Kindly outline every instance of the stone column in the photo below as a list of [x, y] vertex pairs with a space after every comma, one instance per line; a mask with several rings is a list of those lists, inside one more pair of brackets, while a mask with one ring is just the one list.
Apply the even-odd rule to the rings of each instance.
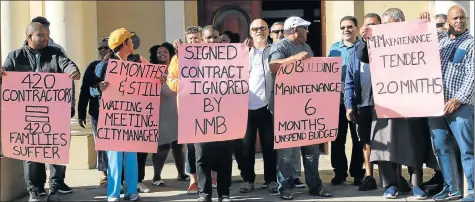
[[[83, 75], [88, 64], [97, 58], [97, 47], [98, 43], [97, 26], [97, 16], [96, 1], [45, 1], [44, 6], [45, 16], [50, 22], [50, 36], [54, 41], [65, 49], [67, 56], [77, 64], [81, 72], [81, 75]], [[76, 105], [78, 102], [78, 97], [79, 95], [81, 81], [76, 81]]]

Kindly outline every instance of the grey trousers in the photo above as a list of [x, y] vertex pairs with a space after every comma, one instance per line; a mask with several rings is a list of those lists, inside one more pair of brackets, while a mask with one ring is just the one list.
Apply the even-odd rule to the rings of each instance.
[[[319, 175], [319, 160], [320, 154], [319, 145], [310, 145], [297, 148], [301, 150], [301, 154], [303, 158], [303, 163], [305, 170], [305, 181], [311, 192], [319, 189], [322, 185], [322, 181]], [[281, 149], [277, 150], [277, 158], [279, 191], [280, 192], [293, 187], [294, 179], [293, 177], [294, 173], [294, 169], [292, 165], [292, 150], [296, 148], [289, 148], [285, 149]]]
[[301, 176], [301, 152], [299, 147], [295, 147], [297, 148], [291, 148], [289, 152], [291, 152], [291, 156], [290, 163], [292, 165], [293, 169], [293, 173], [292, 177], [295, 179], [300, 178]]
[[[46, 168], [44, 163], [41, 163], [29, 161], [24, 161], [24, 176], [25, 182], [27, 186], [27, 190], [29, 191], [36, 188], [44, 188], [46, 181]], [[59, 186], [60, 184], [64, 183], [65, 174], [66, 166], [49, 164], [50, 176], [49, 182], [50, 184], [50, 188]]]

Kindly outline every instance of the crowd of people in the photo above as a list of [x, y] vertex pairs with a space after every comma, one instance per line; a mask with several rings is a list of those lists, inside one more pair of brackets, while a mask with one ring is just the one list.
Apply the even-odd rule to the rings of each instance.
[[[375, 190], [377, 185], [373, 172], [373, 165], [378, 164], [384, 198], [396, 199], [399, 192], [411, 192], [416, 199], [425, 199], [431, 195], [436, 202], [458, 199], [473, 202], [474, 148], [473, 143], [474, 40], [467, 29], [467, 14], [461, 6], [452, 6], [446, 15], [440, 14], [435, 17], [440, 48], [440, 54], [446, 104], [444, 116], [436, 117], [378, 119], [375, 114], [366, 37], [372, 26], [406, 21], [404, 14], [400, 9], [390, 8], [381, 15], [369, 13], [364, 16], [364, 21], [361, 25], [354, 16], [345, 16], [340, 20], [341, 40], [332, 45], [328, 57], [342, 57], [342, 81], [344, 88], [341, 92], [338, 135], [335, 141], [331, 142], [331, 162], [335, 174], [330, 183], [335, 186], [345, 183], [349, 174], [360, 191]], [[242, 183], [239, 190], [242, 194], [254, 191], [256, 181], [255, 164], [255, 147], [258, 130], [264, 163], [264, 181], [262, 185], [272, 193], [278, 193], [282, 200], [294, 199], [293, 189], [308, 186], [310, 196], [332, 197], [332, 193], [325, 188], [319, 174], [320, 144], [294, 148], [274, 149], [274, 129], [273, 125], [274, 103], [273, 87], [276, 73], [282, 64], [313, 57], [312, 49], [306, 42], [310, 23], [299, 17], [290, 17], [284, 22], [277, 22], [269, 26], [263, 19], [255, 19], [250, 25], [250, 37], [243, 42], [249, 47], [249, 94], [247, 130], [243, 139], [182, 145], [174, 139], [161, 144], [152, 155], [154, 174], [152, 186], [165, 186], [161, 173], [171, 148], [178, 174], [177, 180], [190, 182], [186, 193], [199, 195], [198, 201], [211, 201], [213, 187], [217, 189], [219, 201], [232, 201], [230, 196], [233, 153], [241, 173]], [[98, 49], [99, 59], [90, 63], [84, 72], [78, 105], [78, 120], [81, 127], [85, 127], [87, 112], [95, 136], [102, 92], [109, 86], [108, 82], [104, 81], [108, 59], [167, 65], [166, 77], [162, 78], [160, 117], [160, 137], [176, 137], [178, 132], [177, 96], [179, 71], [178, 48], [182, 43], [240, 43], [240, 35], [227, 31], [222, 33], [210, 24], [202, 28], [198, 26], [189, 26], [184, 30], [185, 42], [179, 39], [171, 43], [165, 42], [151, 47], [149, 59], [134, 53], [141, 46], [138, 34], [122, 28], [116, 30], [100, 41]], [[11, 71], [68, 73], [73, 80], [80, 80], [79, 67], [68, 58], [64, 50], [50, 38], [49, 23], [45, 17], [37, 17], [27, 26], [25, 43], [22, 48], [9, 53], [0, 73], [4, 78]], [[98, 183], [102, 187], [107, 187], [107, 201], [119, 201], [121, 191], [125, 194], [125, 200], [140, 201], [139, 192], [148, 193], [151, 189], [144, 184], [146, 153], [107, 151], [97, 151], [98, 161], [97, 169], [103, 174]], [[58, 193], [67, 194], [73, 190], [64, 182], [66, 167], [61, 165], [50, 165], [49, 193], [45, 189], [46, 177], [45, 164], [25, 160], [24, 166], [25, 178], [31, 201], [39, 201], [41, 196], [48, 195], [48, 199], [57, 200]], [[345, 147], [348, 127], [353, 141], [349, 173]], [[423, 165], [435, 170], [434, 176], [427, 182], [422, 183]], [[463, 199], [461, 180], [464, 173], [468, 183], [468, 195]], [[402, 166], [407, 166], [410, 177], [408, 181], [402, 176]], [[431, 16], [425, 12], [420, 14], [419, 19], [431, 21]], [[302, 158], [305, 175], [305, 184], [301, 180], [301, 162]], [[71, 117], [75, 116], [75, 103], [71, 110]], [[458, 162], [463, 167], [463, 174], [459, 173]]]

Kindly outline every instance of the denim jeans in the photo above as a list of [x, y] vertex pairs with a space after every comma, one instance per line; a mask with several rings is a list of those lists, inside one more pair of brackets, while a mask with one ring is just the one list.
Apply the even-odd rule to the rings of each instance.
[[[322, 182], [320, 178], [318, 169], [319, 167], [319, 160], [320, 154], [319, 145], [312, 145], [300, 147], [303, 160], [304, 169], [305, 175], [305, 181], [310, 190], [311, 191], [315, 191], [322, 186]], [[294, 172], [292, 156], [292, 150], [295, 148], [277, 149], [278, 158], [277, 162], [278, 168], [278, 180], [279, 186], [278, 190], [281, 192], [292, 187], [294, 182]]]
[[[108, 159], [106, 151], [96, 150], [97, 156], [97, 162], [96, 160], [97, 165], [97, 169], [100, 171], [107, 172], [108, 166]], [[96, 141], [97, 130], [97, 126], [98, 118], [90, 115], [90, 117], [89, 115], [91, 125], [93, 132], [94, 141]]]
[[444, 181], [449, 187], [450, 191], [460, 191], [460, 185], [458, 178], [459, 174], [455, 157], [455, 146], [453, 140], [454, 138], [460, 150], [462, 166], [467, 181], [469, 194], [474, 194], [474, 182], [473, 178], [474, 172], [474, 129], [474, 105], [461, 105], [456, 111], [451, 114], [445, 115], [441, 117], [433, 117], [429, 118], [429, 126], [431, 130], [431, 134], [435, 156], [436, 156], [443, 175]]
[[294, 169], [293, 173], [292, 178], [296, 179], [301, 177], [301, 155], [300, 148], [298, 147], [294, 148], [290, 148], [291, 150], [291, 161], [290, 159], [293, 169]]

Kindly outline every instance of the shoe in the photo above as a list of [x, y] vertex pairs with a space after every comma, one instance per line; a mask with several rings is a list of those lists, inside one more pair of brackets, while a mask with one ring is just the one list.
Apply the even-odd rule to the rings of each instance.
[[243, 183], [242, 184], [242, 185], [240, 189], [240, 193], [248, 193], [252, 191], [253, 189], [254, 191], [254, 184], [249, 182], [245, 182]]
[[[262, 184], [262, 188], [267, 188], [268, 186], [267, 182], [266, 182]], [[244, 183], [243, 181], [242, 183]]]
[[285, 191], [280, 192], [280, 198], [283, 200], [293, 200], [293, 195], [292, 191], [288, 190], [283, 190]]
[[450, 191], [448, 190], [448, 186], [445, 186], [441, 192], [435, 195], [434, 194], [433, 200], [438, 201], [442, 201], [457, 200], [461, 198], [462, 198], [462, 193], [461, 195], [460, 191]]
[[398, 188], [397, 190], [396, 186], [391, 186], [387, 188], [384, 192], [383, 197], [389, 199], [396, 199], [396, 198], [398, 195]]
[[118, 202], [119, 200], [119, 198], [115, 197], [110, 197], [106, 200], [109, 202]]
[[45, 191], [44, 187], [40, 187], [39, 186], [38, 191], [39, 196], [46, 196], [47, 194], [46, 189]]
[[64, 183], [61, 183], [58, 187], [58, 192], [62, 194], [68, 194], [73, 192], [73, 191], [69, 186]]
[[213, 189], [217, 189], [217, 180], [213, 179], [212, 182], [212, 187]]
[[40, 195], [37, 190], [33, 190], [29, 191], [29, 196], [30, 194], [29, 201], [30, 202], [39, 202], [40, 200]]
[[309, 190], [309, 195], [323, 197], [332, 197], [332, 193], [324, 188], [321, 184], [320, 187], [315, 190]]
[[269, 192], [274, 193], [278, 193], [278, 188], [279, 184], [278, 186], [277, 182], [271, 182], [268, 184], [268, 188]]
[[471, 194], [459, 200], [462, 201], [472, 201], [473, 202], [474, 200], [474, 196], [475, 195]]
[[141, 182], [140, 181], [137, 185], [137, 190], [141, 192], [142, 193], [149, 193], [150, 191], [150, 190], [146, 185]]
[[124, 197], [124, 200], [131, 201], [140, 201], [140, 197], [139, 194], [135, 193], [129, 195]]
[[346, 181], [346, 177], [335, 176], [331, 181], [331, 184], [334, 185], [339, 185], [344, 184], [342, 183]]
[[152, 184], [155, 186], [166, 186], [163, 180], [157, 180], [159, 181], [154, 181]]
[[232, 198], [231, 200], [230, 196], [224, 195], [220, 197], [218, 197], [218, 202], [232, 202]]
[[413, 189], [413, 195], [416, 200], [423, 200], [427, 198], [427, 194], [419, 187], [418, 186], [414, 186]]
[[51, 187], [47, 196], [47, 200], [45, 201], [49, 202], [56, 201], [60, 201], [59, 196], [59, 190], [51, 189]]
[[377, 186], [375, 178], [371, 176], [366, 176], [361, 182], [361, 184], [358, 189], [360, 191], [366, 191], [373, 190], [377, 189]]
[[107, 176], [104, 176], [100, 178], [99, 182], [99, 186], [103, 188], [106, 188], [107, 186], [108, 180]]
[[189, 175], [183, 174], [185, 175], [179, 175], [177, 178], [178, 181], [189, 181], [190, 179]]
[[200, 202], [212, 202], [212, 199], [210, 197], [206, 197], [200, 196], [197, 201]]
[[295, 178], [294, 181], [294, 187], [299, 188], [305, 188], [306, 186], [304, 182], [303, 184], [300, 180], [300, 178]]
[[194, 183], [190, 185], [187, 190], [187, 194], [198, 194], [199, 190], [199, 188], [197, 184], [198, 183]]

